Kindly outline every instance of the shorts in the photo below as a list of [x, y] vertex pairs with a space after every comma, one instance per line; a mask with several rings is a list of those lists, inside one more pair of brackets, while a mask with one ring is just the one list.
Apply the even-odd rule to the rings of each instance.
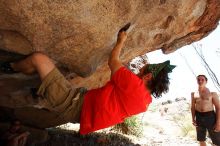
[[37, 106], [47, 109], [50, 111], [53, 111], [58, 113], [65, 118], [70, 118], [77, 119], [77, 121], [78, 121], [81, 111], [83, 100], [83, 98], [84, 88], [73, 88], [73, 87], [69, 81], [65, 79], [65, 77], [61, 74], [57, 68], [54, 68], [45, 78], [39, 88], [36, 94], [40, 96], [39, 101]]
[[196, 129], [197, 133], [197, 140], [200, 141], [205, 141], [206, 139], [206, 134], [207, 130], [208, 132], [213, 144], [218, 145], [220, 145], [220, 132], [215, 132], [214, 130], [214, 126], [216, 122], [216, 115], [214, 111], [204, 112], [200, 112], [196, 111], [196, 123], [197, 125]]

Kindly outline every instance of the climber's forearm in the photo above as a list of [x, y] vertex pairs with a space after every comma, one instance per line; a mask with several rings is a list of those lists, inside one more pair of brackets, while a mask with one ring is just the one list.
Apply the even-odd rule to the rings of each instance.
[[127, 38], [127, 33], [124, 31], [121, 32], [119, 32], [118, 35], [116, 44], [112, 50], [110, 55], [109, 57], [108, 64], [110, 68], [111, 72], [111, 77], [122, 65], [120, 58], [120, 54], [125, 42]]
[[121, 42], [117, 41], [117, 42], [114, 48], [113, 48], [111, 53], [109, 57], [108, 64], [110, 68], [112, 76], [122, 65], [120, 58], [120, 54], [122, 49], [124, 45], [124, 42]]
[[111, 62], [115, 60], [120, 61], [120, 54], [122, 49], [124, 45], [124, 42], [119, 42], [117, 41], [116, 45], [114, 47], [111, 52], [110, 56], [109, 57], [109, 64], [113, 63]]

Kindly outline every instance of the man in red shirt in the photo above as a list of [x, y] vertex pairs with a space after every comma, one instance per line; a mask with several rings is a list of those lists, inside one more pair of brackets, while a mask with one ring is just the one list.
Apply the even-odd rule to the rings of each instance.
[[[69, 122], [74, 122], [72, 123], [80, 122], [80, 134], [86, 134], [101, 129], [120, 123], [127, 117], [146, 111], [148, 106], [152, 102], [151, 94], [157, 97], [168, 91], [169, 82], [168, 73], [170, 73], [175, 66], [171, 65], [169, 61], [157, 64], [148, 64], [140, 69], [140, 73], [136, 75], [133, 73], [122, 64], [119, 56], [127, 37], [126, 30], [130, 27], [130, 23], [119, 31], [117, 42], [110, 55], [108, 62], [111, 72], [111, 79], [101, 88], [89, 90], [85, 93], [83, 89], [73, 89], [71, 85], [57, 69], [49, 57], [41, 53], [34, 53], [23, 60], [16, 62], [0, 64], [0, 70], [9, 73], [21, 72], [27, 74], [31, 74], [37, 71], [42, 81], [36, 95], [40, 97], [37, 101], [33, 102], [34, 106], [40, 108], [39, 112], [35, 112], [35, 121], [30, 116], [30, 114], [22, 115], [17, 114], [19, 119], [27, 119], [26, 123], [28, 123], [37, 126], [43, 120], [44, 127], [49, 127], [58, 125]], [[48, 117], [42, 117], [42, 115], [46, 115], [44, 109], [58, 113], [54, 115], [48, 113]], [[39, 113], [44, 111], [44, 114]]]

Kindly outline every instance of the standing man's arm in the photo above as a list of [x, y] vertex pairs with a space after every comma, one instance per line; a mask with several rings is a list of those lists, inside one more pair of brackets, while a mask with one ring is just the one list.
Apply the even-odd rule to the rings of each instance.
[[111, 76], [122, 66], [123, 66], [121, 61], [120, 58], [120, 54], [122, 47], [123, 49], [124, 43], [127, 37], [127, 33], [124, 31], [121, 32], [120, 33], [119, 31], [117, 40], [116, 44], [112, 50], [110, 55], [109, 57], [108, 64], [110, 68], [111, 72]]
[[195, 103], [194, 94], [192, 91], [191, 96], [191, 108], [192, 122], [194, 126], [196, 126], [196, 122], [195, 113]]
[[220, 105], [218, 96], [216, 92], [215, 92], [213, 93], [212, 94], [212, 100], [215, 107], [216, 115], [216, 122], [215, 129], [214, 130], [219, 132], [220, 130]]

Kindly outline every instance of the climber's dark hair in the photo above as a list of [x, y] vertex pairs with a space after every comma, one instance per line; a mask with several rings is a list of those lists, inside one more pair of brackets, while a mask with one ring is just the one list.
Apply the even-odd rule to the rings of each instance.
[[[169, 86], [170, 82], [169, 80], [168, 73], [171, 71], [169, 71], [165, 68], [163, 68], [158, 74], [156, 77], [152, 77], [152, 80], [149, 81], [147, 85], [147, 87], [151, 92], [152, 95], [156, 98], [158, 98], [162, 96], [162, 93], [167, 93], [169, 90]], [[146, 73], [150, 73], [152, 72], [148, 69], [147, 65], [144, 70], [144, 75], [148, 74]]]

